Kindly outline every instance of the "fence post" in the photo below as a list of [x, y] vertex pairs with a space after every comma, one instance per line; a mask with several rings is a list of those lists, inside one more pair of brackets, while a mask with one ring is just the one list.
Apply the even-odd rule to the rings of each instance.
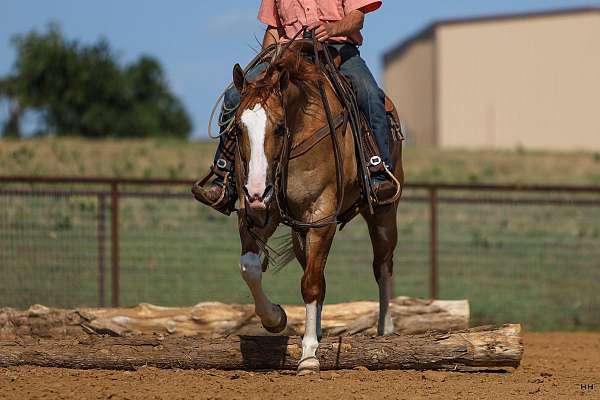
[[119, 199], [118, 182], [112, 182], [111, 185], [111, 279], [111, 294], [112, 292], [111, 301], [113, 307], [119, 307], [119, 271]]
[[430, 295], [431, 299], [438, 299], [438, 222], [437, 217], [438, 219], [437, 204], [438, 206], [437, 190], [436, 186], [429, 189], [430, 211]]
[[98, 248], [98, 279], [99, 301], [99, 306], [104, 308], [105, 304], [105, 244], [106, 230], [105, 226], [106, 208], [106, 200], [104, 194], [98, 194], [98, 204], [97, 217], [98, 221], [97, 226]]

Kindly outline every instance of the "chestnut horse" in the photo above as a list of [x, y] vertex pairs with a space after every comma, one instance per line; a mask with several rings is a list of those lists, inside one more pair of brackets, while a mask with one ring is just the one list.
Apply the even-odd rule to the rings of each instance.
[[[234, 84], [243, 97], [236, 113], [238, 152], [236, 160], [236, 182], [240, 199], [239, 226], [242, 249], [240, 261], [241, 274], [248, 286], [254, 299], [256, 312], [266, 330], [276, 333], [285, 330], [287, 318], [283, 308], [271, 302], [262, 289], [263, 257], [261, 242], [265, 243], [282, 221], [276, 194], [277, 187], [276, 173], [284, 143], [284, 136], [289, 128], [292, 148], [306, 142], [320, 129], [328, 125], [317, 83], [322, 81], [333, 117], [344, 111], [325, 75], [312, 63], [300, 55], [297, 47], [293, 46], [276, 59], [266, 71], [250, 82], [245, 79], [243, 70], [237, 65], [233, 68]], [[293, 251], [304, 271], [301, 281], [301, 292], [306, 308], [305, 331], [302, 342], [302, 357], [298, 367], [298, 374], [319, 372], [319, 362], [316, 354], [321, 334], [321, 313], [326, 291], [325, 265], [336, 230], [336, 223], [323, 226], [312, 228], [292, 228]], [[318, 221], [335, 213], [339, 194], [333, 140], [329, 137], [319, 141], [308, 151], [289, 161], [287, 168], [286, 208], [297, 220]], [[373, 270], [379, 289], [380, 313], [378, 323], [378, 335], [392, 334], [394, 328], [389, 311], [389, 302], [392, 295], [393, 254], [397, 240], [396, 214], [398, 201], [393, 204], [376, 208], [373, 216], [367, 210], [360, 211], [367, 223], [374, 253]], [[341, 124], [335, 132], [343, 158], [343, 199], [342, 210], [349, 210], [361, 196], [361, 189], [353, 136], [348, 124]], [[396, 179], [403, 185], [402, 153], [401, 141], [390, 140], [392, 159]], [[248, 221], [263, 221], [253, 225]]]

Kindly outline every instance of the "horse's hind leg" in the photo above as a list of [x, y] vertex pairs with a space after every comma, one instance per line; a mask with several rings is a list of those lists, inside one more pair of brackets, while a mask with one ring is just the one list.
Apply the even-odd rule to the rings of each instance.
[[390, 301], [393, 296], [393, 255], [397, 242], [396, 209], [396, 205], [390, 205], [383, 209], [379, 209], [375, 215], [364, 215], [368, 225], [374, 255], [373, 264], [373, 271], [379, 287], [379, 297], [380, 309], [378, 323], [378, 335], [388, 335], [394, 333], [394, 326], [389, 308]]
[[[242, 254], [240, 258], [240, 270], [242, 277], [246, 283], [253, 297], [255, 306], [255, 312], [260, 319], [263, 326], [266, 330], [272, 333], [278, 333], [284, 330], [287, 324], [287, 317], [285, 312], [281, 306], [272, 303], [263, 291], [262, 284], [262, 280], [263, 266], [261, 260], [261, 251], [256, 241], [248, 231], [242, 216], [240, 216], [239, 225], [240, 236], [242, 245]], [[277, 224], [255, 231], [258, 236], [266, 241], [274, 233]]]
[[316, 229], [309, 229], [306, 236], [294, 236], [294, 248], [298, 259], [304, 269], [301, 285], [301, 289], [306, 308], [305, 330], [302, 342], [302, 357], [298, 366], [298, 375], [319, 372], [320, 366], [316, 354], [318, 349], [321, 332], [321, 315], [325, 294], [326, 287], [324, 274], [326, 262], [337, 226], [333, 225], [324, 228]]

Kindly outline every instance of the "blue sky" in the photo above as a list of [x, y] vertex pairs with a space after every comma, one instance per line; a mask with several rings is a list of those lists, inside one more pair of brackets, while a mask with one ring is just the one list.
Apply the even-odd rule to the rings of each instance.
[[[59, 22], [68, 37], [91, 43], [101, 36], [107, 38], [120, 55], [121, 62], [128, 62], [145, 53], [161, 59], [173, 90], [181, 97], [194, 121], [194, 137], [203, 137], [213, 101], [230, 79], [232, 67], [237, 61], [243, 64], [251, 58], [264, 29], [255, 19], [260, 0], [229, 0], [213, 1], [191, 0], [105, 0], [101, 1], [71, 0], [3, 0], [0, 12], [0, 76], [9, 72], [14, 62], [15, 53], [9, 41], [13, 35], [35, 29], [41, 30], [51, 21]], [[384, 6], [378, 11], [368, 15], [364, 32], [366, 40], [361, 52], [379, 79], [381, 64], [380, 59], [384, 51], [434, 20], [467, 16], [554, 9], [559, 8], [600, 5], [599, 1], [557, 0], [424, 0], [416, 1], [384, 0]], [[0, 120], [4, 119], [7, 110], [0, 110]]]

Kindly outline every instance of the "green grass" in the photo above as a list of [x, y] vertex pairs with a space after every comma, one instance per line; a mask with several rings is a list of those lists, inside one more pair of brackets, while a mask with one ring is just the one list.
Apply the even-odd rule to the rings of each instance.
[[[153, 178], [195, 178], [205, 173], [211, 163], [216, 142], [190, 142], [152, 139], [119, 141], [113, 140], [51, 139], [5, 140], [0, 141], [0, 174], [4, 175], [101, 176]], [[459, 182], [565, 184], [600, 184], [600, 153], [584, 152], [558, 153], [554, 152], [527, 151], [522, 149], [497, 151], [485, 150], [444, 150], [408, 147], [405, 152], [404, 159], [408, 181]]]
[[[447, 299], [470, 299], [473, 323], [523, 322], [527, 329], [544, 330], [600, 329], [600, 211], [599, 207], [470, 205], [440, 204], [440, 297]], [[163, 305], [187, 305], [202, 301], [251, 302], [250, 297], [237, 268], [240, 248], [235, 218], [225, 218], [188, 199], [152, 199], [124, 198], [121, 203], [121, 304], [130, 305], [145, 301]], [[0, 196], [0, 305], [25, 307], [34, 302], [67, 307], [98, 304], [98, 283], [97, 198], [83, 196], [64, 198]], [[44, 140], [0, 143], [0, 163], [3, 174], [79, 175], [76, 170], [83, 167], [88, 175], [142, 176], [146, 164], [153, 168], [152, 177], [194, 178], [204, 169], [212, 151], [207, 144], [151, 141], [99, 142]], [[410, 180], [470, 181], [468, 177], [487, 170], [485, 182], [594, 183], [587, 178], [600, 164], [591, 154], [548, 154], [544, 153], [443, 151], [408, 149], [406, 163]], [[364, 222], [358, 218], [337, 236], [327, 267], [327, 303], [377, 298], [377, 289], [371, 270], [371, 248]], [[395, 256], [395, 294], [428, 297], [428, 207], [425, 203], [403, 202], [398, 213], [399, 241]], [[300, 269], [296, 262], [280, 272], [265, 274], [265, 288], [274, 301], [281, 303], [300, 303]], [[110, 299], [110, 241], [104, 243], [106, 299]], [[18, 159], [22, 170], [13, 168]], [[105, 230], [111, 231], [108, 218]], [[566, 163], [570, 168], [556, 168]]]

